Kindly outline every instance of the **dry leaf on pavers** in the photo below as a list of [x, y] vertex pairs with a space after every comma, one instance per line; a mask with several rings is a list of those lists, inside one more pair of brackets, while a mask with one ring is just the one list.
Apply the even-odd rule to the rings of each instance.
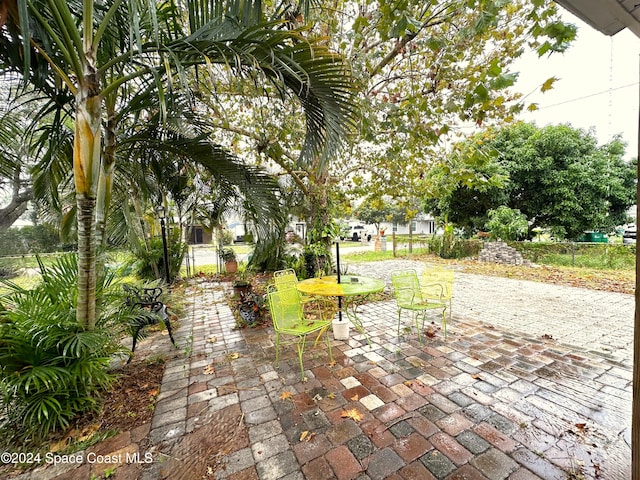
[[350, 418], [356, 422], [360, 422], [362, 419], [362, 414], [355, 408], [353, 409], [343, 411], [341, 417], [344, 418]]
[[305, 431], [304, 430], [301, 434], [299, 442], [305, 441], [308, 442], [316, 435], [315, 432]]
[[600, 478], [601, 473], [601, 469], [600, 464], [596, 463], [593, 463], [594, 472], [595, 474], [595, 478]]
[[359, 400], [359, 396], [360, 395], [356, 394], [354, 396], [349, 399], [353, 401], [357, 401]]
[[215, 343], [217, 342], [217, 338], [216, 336], [212, 336], [207, 339], [207, 341], [210, 343]]
[[225, 355], [225, 360], [229, 362], [236, 359], [240, 358], [240, 354], [236, 352], [230, 352]]
[[292, 399], [293, 393], [289, 391], [285, 391], [280, 395], [280, 399], [284, 401], [284, 400], [288, 400], [293, 401], [293, 397]]
[[426, 337], [433, 338], [437, 335], [437, 331], [439, 330], [439, 328], [431, 327], [427, 327], [424, 332]]
[[404, 382], [404, 385], [410, 387], [413, 385], [413, 382], [412, 382], [408, 380]]
[[331, 400], [335, 399], [335, 393], [331, 392], [333, 393], [329, 393], [326, 398], [331, 399]]
[[203, 373], [206, 375], [214, 374], [215, 372], [215, 368], [213, 365], [209, 365], [204, 368]]
[[471, 377], [474, 379], [480, 379], [481, 377], [481, 375], [479, 374], [471, 374]]

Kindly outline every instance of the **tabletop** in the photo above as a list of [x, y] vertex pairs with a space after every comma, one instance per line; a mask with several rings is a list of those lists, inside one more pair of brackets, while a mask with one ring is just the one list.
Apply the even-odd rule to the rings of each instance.
[[360, 295], [366, 295], [382, 291], [385, 287], [385, 281], [376, 278], [346, 274], [341, 276], [341, 281], [339, 284], [336, 276], [327, 276], [316, 278], [312, 278], [300, 281], [297, 285], [299, 291], [308, 294], [315, 295], [344, 297]]

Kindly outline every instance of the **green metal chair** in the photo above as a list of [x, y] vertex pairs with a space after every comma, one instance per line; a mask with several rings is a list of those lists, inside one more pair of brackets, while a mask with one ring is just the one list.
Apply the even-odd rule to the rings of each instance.
[[433, 310], [441, 310], [442, 317], [443, 332], [446, 340], [446, 303], [436, 302], [430, 300], [424, 296], [418, 276], [415, 270], [410, 269], [406, 270], [395, 270], [391, 272], [391, 278], [394, 296], [397, 304], [398, 312], [398, 335], [400, 335], [401, 318], [402, 310], [407, 310], [411, 312], [412, 320], [418, 332], [418, 340], [422, 342], [421, 336], [428, 311]]
[[293, 282], [297, 283], [298, 281], [297, 275], [294, 269], [290, 268], [288, 269], [281, 270], [274, 272], [273, 278], [275, 285], [285, 284], [289, 284], [287, 283]]
[[451, 268], [439, 266], [425, 268], [422, 275], [422, 289], [423, 297], [430, 302], [441, 303], [448, 305], [448, 312], [449, 322], [452, 318], [452, 295], [454, 279], [454, 270]]
[[296, 343], [303, 382], [306, 381], [303, 363], [303, 355], [305, 348], [307, 335], [318, 332], [315, 344], [319, 341], [320, 336], [324, 334], [329, 353], [330, 362], [333, 363], [333, 359], [328, 331], [331, 322], [327, 320], [314, 320], [306, 318], [304, 314], [300, 294], [296, 288], [280, 288], [276, 285], [268, 285], [267, 290], [267, 297], [276, 336], [276, 368], [279, 364], [280, 335], [289, 335], [297, 337]]
[[[300, 299], [303, 306], [303, 311], [314, 311], [321, 320], [331, 320], [337, 311], [337, 308], [330, 298], [325, 297], [308, 295], [300, 293]], [[274, 284], [278, 290], [292, 288], [297, 288], [298, 279], [294, 269], [290, 268], [274, 272], [273, 278]], [[306, 309], [304, 305], [310, 305]]]

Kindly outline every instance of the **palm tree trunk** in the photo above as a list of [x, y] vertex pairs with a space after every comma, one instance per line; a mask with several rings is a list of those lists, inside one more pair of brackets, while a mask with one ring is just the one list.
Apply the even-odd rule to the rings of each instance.
[[115, 168], [115, 153], [116, 147], [115, 142], [116, 134], [115, 115], [108, 106], [107, 111], [108, 118], [105, 133], [104, 151], [102, 158], [102, 167], [100, 173], [97, 195], [96, 226], [97, 246], [101, 249], [105, 246], [106, 238], [105, 234], [106, 224], [106, 219], [109, 212], [112, 194], [112, 189], [113, 175]]
[[74, 144], [74, 176], [78, 217], [78, 292], [76, 314], [77, 322], [89, 331], [95, 327], [96, 317], [96, 198], [100, 172], [101, 146], [101, 105], [95, 75], [86, 75], [77, 94], [76, 118]]

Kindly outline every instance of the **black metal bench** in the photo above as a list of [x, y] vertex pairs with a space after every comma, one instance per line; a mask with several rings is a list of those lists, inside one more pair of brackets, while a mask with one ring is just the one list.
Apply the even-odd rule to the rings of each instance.
[[[126, 295], [125, 305], [134, 308], [139, 308], [145, 313], [136, 317], [132, 324], [132, 354], [135, 350], [138, 339], [140, 335], [140, 331], [146, 326], [157, 324], [159, 320], [162, 320], [168, 332], [172, 344], [176, 346], [166, 305], [158, 299], [164, 291], [160, 287], [150, 288], [140, 288], [130, 285], [122, 285]], [[132, 356], [128, 359], [127, 363], [131, 360]]]

